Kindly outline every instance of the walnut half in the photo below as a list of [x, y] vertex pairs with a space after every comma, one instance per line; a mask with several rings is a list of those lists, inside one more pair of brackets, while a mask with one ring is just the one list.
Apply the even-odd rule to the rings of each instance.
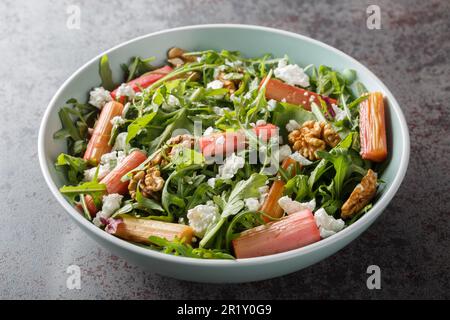
[[339, 135], [334, 130], [331, 125], [327, 123], [310, 120], [305, 122], [300, 129], [292, 131], [288, 136], [289, 141], [295, 150], [305, 157], [313, 161], [319, 159], [316, 152], [325, 149], [327, 145], [334, 148], [340, 140]]
[[370, 168], [367, 173], [363, 178], [360, 184], [358, 184], [352, 192], [350, 196], [347, 200], [343, 205], [341, 209], [341, 216], [344, 220], [352, 217], [366, 206], [372, 199], [375, 196], [377, 187], [377, 174], [373, 171]]

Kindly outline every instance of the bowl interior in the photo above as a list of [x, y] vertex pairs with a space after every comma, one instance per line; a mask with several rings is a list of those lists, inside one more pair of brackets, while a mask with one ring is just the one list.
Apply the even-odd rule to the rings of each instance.
[[[133, 56], [149, 57], [153, 56], [157, 57], [155, 64], [162, 63], [169, 48], [175, 46], [193, 50], [218, 49], [237, 50], [249, 57], [259, 56], [269, 52], [278, 57], [287, 54], [292, 61], [302, 66], [313, 64], [317, 66], [323, 64], [339, 70], [350, 68], [356, 70], [359, 80], [371, 91], [379, 90], [386, 96], [389, 154], [389, 162], [381, 177], [386, 183], [370, 218], [367, 214], [351, 227], [344, 229], [341, 233], [350, 232], [363, 224], [370, 224], [381, 212], [393, 196], [401, 182], [405, 173], [409, 157], [409, 138], [405, 120], [395, 99], [389, 91], [375, 75], [362, 65], [352, 58], [333, 48], [311, 39], [287, 32], [271, 29], [258, 27], [231, 25], [206, 25], [174, 29], [138, 38], [107, 51], [115, 80], [119, 81], [121, 74], [120, 63], [127, 61]], [[52, 139], [53, 133], [60, 129], [60, 123], [57, 111], [68, 99], [73, 97], [83, 102], [87, 100], [87, 93], [91, 88], [99, 86], [100, 80], [98, 73], [98, 56], [81, 68], [70, 78], [64, 83], [49, 105], [41, 127], [39, 147], [39, 155], [44, 175], [53, 192], [65, 183], [54, 169], [54, 161], [58, 154], [66, 151], [65, 142]], [[68, 210], [73, 215], [79, 214], [74, 210]], [[325, 240], [333, 241], [329, 239], [339, 236], [339, 234]]]

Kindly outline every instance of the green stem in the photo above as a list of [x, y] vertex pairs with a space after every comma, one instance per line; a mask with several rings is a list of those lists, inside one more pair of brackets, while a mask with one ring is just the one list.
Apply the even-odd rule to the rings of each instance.
[[205, 247], [208, 243], [216, 234], [220, 229], [224, 223], [226, 219], [227, 218], [221, 218], [215, 226], [207, 232], [203, 239], [200, 241], [199, 245], [201, 248]]

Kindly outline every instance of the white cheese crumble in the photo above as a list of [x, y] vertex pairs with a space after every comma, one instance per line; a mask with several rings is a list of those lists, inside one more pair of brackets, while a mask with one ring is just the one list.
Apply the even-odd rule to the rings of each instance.
[[235, 68], [239, 67], [243, 65], [243, 62], [241, 60], [231, 61], [227, 59], [225, 59], [225, 64], [230, 67]]
[[[122, 151], [113, 151], [102, 155], [100, 162], [100, 166], [98, 176], [99, 180], [104, 177], [115, 168], [118, 164], [122, 162], [125, 157], [125, 153]], [[95, 168], [88, 169], [84, 171], [84, 181], [92, 181], [94, 177], [98, 167], [93, 167]]]
[[256, 127], [263, 126], [267, 124], [268, 123], [264, 120], [260, 119], [261, 120], [257, 120], [256, 123]]
[[289, 132], [291, 132], [300, 128], [301, 127], [299, 123], [295, 120], [291, 119], [286, 125], [286, 130]]
[[119, 151], [117, 150], [124, 151], [129, 149], [129, 145], [126, 143], [126, 139], [128, 134], [128, 132], [122, 132], [117, 135], [114, 145], [112, 149], [114, 151]]
[[112, 194], [111, 194], [103, 196], [103, 199], [102, 210], [97, 213], [95, 218], [93, 219], [93, 223], [97, 226], [99, 227], [106, 224], [106, 220], [111, 217], [112, 214], [120, 208], [122, 199], [123, 199], [123, 196], [116, 193]]
[[278, 203], [281, 208], [288, 214], [292, 214], [306, 209], [313, 211], [316, 205], [316, 203], [315, 199], [310, 200], [312, 201], [301, 203], [292, 199], [288, 196], [284, 196], [278, 200]]
[[259, 193], [260, 191], [260, 196], [259, 200], [261, 205], [263, 204], [268, 195], [269, 190], [269, 186], [265, 185], [267, 186], [263, 186], [258, 189]]
[[280, 163], [289, 157], [290, 157], [292, 152], [290, 147], [288, 146], [290, 145], [284, 145], [280, 147], [278, 151], [278, 159]]
[[220, 217], [218, 210], [218, 208], [214, 205], [212, 201], [208, 201], [205, 205], [198, 205], [192, 209], [188, 210], [187, 217], [189, 221], [189, 225], [192, 227], [196, 236], [202, 238], [209, 227], [213, 225], [219, 221]]
[[211, 187], [214, 188], [215, 186], [216, 178], [210, 178], [207, 180], [207, 184]]
[[334, 117], [336, 121], [340, 121], [345, 119], [346, 117], [346, 113], [343, 109], [339, 108], [336, 104], [333, 103], [331, 106], [334, 112], [335, 116], [336, 117]]
[[167, 99], [167, 104], [170, 106], [179, 106], [180, 104], [180, 102], [178, 98], [173, 95], [169, 95]]
[[127, 83], [122, 83], [117, 89], [116, 94], [116, 98], [118, 99], [121, 97], [127, 97], [131, 99], [135, 97], [135, 92], [132, 87], [126, 84]]
[[103, 199], [102, 212], [110, 216], [116, 211], [120, 208], [121, 202], [123, 198], [123, 196], [119, 194], [115, 193], [111, 194], [109, 194], [105, 196], [103, 196]]
[[[92, 181], [94, 178], [95, 174], [97, 171], [97, 167], [95, 167], [90, 169], [84, 170], [84, 176], [83, 180], [86, 181]], [[109, 173], [109, 169], [101, 165], [98, 171], [98, 180], [102, 179], [104, 177]]]
[[223, 88], [223, 84], [222, 81], [218, 80], [214, 80], [212, 81], [207, 84], [207, 88], [212, 89], [219, 89]]
[[238, 170], [243, 168], [245, 163], [245, 159], [242, 157], [238, 156], [234, 153], [232, 154], [226, 158], [224, 164], [219, 166], [217, 178], [226, 179], [232, 179], [238, 171]]
[[123, 151], [112, 151], [112, 152], [102, 155], [100, 163], [104, 165], [109, 167], [110, 170], [114, 169], [117, 165], [123, 161], [125, 157], [125, 155]]
[[214, 128], [210, 126], [209, 128], [208, 126], [207, 130], [206, 128], [203, 134], [203, 136], [207, 136], [211, 135], [214, 131]]
[[332, 216], [327, 213], [324, 208], [321, 208], [314, 213], [315, 222], [318, 227], [322, 238], [326, 238], [342, 230], [345, 226], [345, 222], [341, 219], [336, 219]]
[[120, 116], [116, 116], [111, 119], [111, 124], [114, 126], [119, 126], [124, 124], [125, 123], [125, 119], [124, 119]]
[[213, 111], [216, 115], [223, 116], [225, 113], [225, 111], [231, 111], [231, 109], [227, 107], [225, 107], [221, 108], [216, 106], [217, 107], [213, 107]]
[[301, 67], [296, 64], [287, 64], [285, 59], [279, 60], [278, 67], [274, 71], [275, 76], [290, 85], [298, 85], [303, 87], [307, 87], [310, 85], [308, 76]]
[[222, 135], [217, 138], [215, 143], [218, 145], [223, 145], [225, 142], [225, 137]]
[[250, 211], [258, 211], [261, 205], [260, 200], [256, 198], [246, 198], [248, 199], [244, 199], [244, 201], [246, 208]]
[[270, 111], [274, 111], [277, 105], [277, 101], [273, 99], [270, 99], [267, 103], [267, 109]]
[[307, 166], [312, 164], [313, 162], [303, 156], [297, 151], [290, 155], [290, 158], [299, 163], [303, 166]]
[[91, 91], [90, 90], [90, 95], [89, 104], [90, 104], [100, 109], [108, 102], [112, 100], [112, 98], [109, 91], [105, 89], [102, 87], [98, 87]]

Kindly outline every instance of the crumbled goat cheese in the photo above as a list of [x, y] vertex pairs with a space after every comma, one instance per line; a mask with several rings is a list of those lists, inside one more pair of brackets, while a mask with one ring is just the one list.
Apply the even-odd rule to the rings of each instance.
[[262, 206], [262, 204], [263, 204], [265, 200], [268, 195], [269, 190], [269, 186], [265, 185], [267, 186], [265, 186], [258, 188], [259, 193], [260, 191], [260, 196], [259, 200]]
[[245, 163], [245, 159], [242, 157], [238, 156], [234, 153], [225, 159], [225, 160], [224, 164], [219, 166], [217, 178], [226, 179], [232, 179], [238, 171], [238, 170], [243, 168]]
[[123, 196], [116, 193], [112, 194], [111, 194], [103, 196], [103, 199], [102, 210], [97, 213], [95, 218], [93, 219], [93, 223], [97, 226], [99, 227], [106, 224], [108, 219], [109, 218], [110, 218], [112, 214], [120, 208], [122, 199], [123, 199]]
[[299, 123], [295, 120], [293, 120], [291, 119], [286, 125], [286, 130], [289, 132], [291, 132], [300, 128], [301, 127]]
[[285, 59], [281, 59], [277, 67], [274, 71], [275, 76], [290, 85], [298, 85], [303, 87], [307, 87], [310, 85], [308, 76], [301, 67], [296, 64], [286, 64]]
[[102, 155], [100, 162], [102, 164], [109, 167], [110, 170], [114, 169], [117, 165], [123, 161], [125, 157], [125, 155], [123, 151], [112, 151], [112, 152]]
[[337, 106], [337, 105], [333, 103], [331, 106], [334, 112], [335, 116], [336, 117], [334, 117], [336, 121], [340, 121], [345, 119], [346, 118], [346, 114], [345, 110], [343, 110]]
[[332, 216], [327, 213], [323, 207], [314, 213], [315, 222], [318, 227], [322, 238], [326, 238], [342, 230], [345, 226], [345, 222], [341, 219], [336, 219]]
[[248, 198], [244, 200], [245, 205], [249, 211], [258, 211], [261, 205], [260, 200], [256, 198]]
[[252, 92], [250, 91], [248, 92], [244, 95], [244, 99], [247, 99], [248, 100], [252, 98]]
[[256, 121], [256, 125], [257, 127], [259, 126], [263, 126], [267, 124], [268, 123], [264, 120], [261, 119]]
[[220, 136], [216, 139], [216, 144], [219, 145], [223, 145], [225, 142], [225, 137], [222, 135]]
[[267, 107], [269, 111], [274, 111], [277, 105], [277, 101], [273, 99], [271, 99], [267, 102], [268, 104], [268, 106]]
[[223, 88], [223, 84], [222, 81], [218, 80], [214, 80], [212, 81], [207, 84], [207, 88], [212, 89], [219, 89]]
[[125, 123], [125, 119], [124, 119], [120, 116], [116, 116], [111, 119], [111, 124], [114, 126], [119, 126], [124, 124]]
[[[125, 153], [122, 151], [112, 151], [112, 152], [102, 155], [100, 162], [100, 165], [98, 175], [99, 180], [105, 176], [115, 168], [118, 164], [122, 162], [125, 157]], [[84, 181], [92, 181], [95, 175], [97, 169], [95, 166], [94, 168], [88, 169], [84, 171]]]
[[210, 178], [207, 180], [207, 184], [211, 187], [214, 188], [215, 186], [216, 178]]
[[234, 68], [239, 67], [243, 65], [243, 62], [239, 60], [234, 61], [230, 61], [227, 59], [225, 59], [225, 63], [226, 65], [231, 67]]
[[109, 91], [104, 89], [103, 87], [98, 87], [91, 91], [90, 90], [90, 95], [89, 104], [90, 104], [100, 109], [108, 102], [112, 100], [112, 98]]
[[316, 205], [315, 199], [312, 199], [311, 201], [303, 203], [293, 200], [289, 197], [288, 196], [284, 196], [278, 200], [278, 203], [281, 208], [288, 214], [292, 214], [306, 209], [313, 211]]
[[126, 84], [127, 83], [122, 83], [117, 89], [116, 93], [116, 97], [117, 99], [123, 96], [123, 97], [127, 97], [131, 99], [135, 97], [135, 92], [132, 87]]
[[221, 107], [213, 107], [213, 111], [216, 115], [223, 116], [225, 113], [225, 111], [231, 111], [231, 109], [227, 107], [219, 108]]
[[303, 156], [297, 151], [290, 155], [290, 158], [299, 163], [303, 166], [307, 166], [312, 164], [313, 162]]
[[290, 157], [292, 152], [290, 146], [288, 145], [284, 145], [280, 147], [278, 151], [278, 158], [279, 162], [281, 162], [285, 160], [286, 158]]
[[213, 225], [219, 221], [220, 215], [217, 208], [212, 201], [208, 201], [205, 205], [198, 205], [192, 209], [188, 210], [187, 217], [189, 221], [189, 225], [193, 228], [195, 236], [202, 238], [209, 227]]
[[266, 185], [259, 188], [258, 189], [258, 190], [260, 194], [259, 198], [250, 198], [244, 199], [245, 206], [246, 206], [248, 210], [252, 211], [256, 211], [260, 209], [263, 204], [265, 200], [268, 195], [269, 190], [269, 186]]
[[[84, 176], [83, 180], [86, 181], [92, 181], [97, 171], [97, 167], [95, 167], [90, 169], [84, 170]], [[104, 177], [109, 173], [109, 169], [105, 167], [100, 165], [98, 172], [98, 180], [102, 179]]]
[[121, 151], [128, 150], [130, 146], [126, 143], [126, 139], [128, 134], [128, 132], [122, 132], [117, 135], [114, 145], [112, 149], [113, 151], [117, 151], [119, 150]]
[[206, 129], [205, 130], [203, 134], [203, 136], [207, 136], [211, 135], [214, 131], [214, 128], [213, 127], [209, 127]]
[[112, 193], [114, 194], [110, 194], [103, 196], [103, 199], [102, 212], [110, 216], [116, 211], [120, 208], [121, 202], [123, 198], [123, 196], [116, 193]]
[[178, 98], [173, 95], [169, 95], [167, 99], [167, 104], [170, 106], [179, 106], [180, 104], [180, 102]]

